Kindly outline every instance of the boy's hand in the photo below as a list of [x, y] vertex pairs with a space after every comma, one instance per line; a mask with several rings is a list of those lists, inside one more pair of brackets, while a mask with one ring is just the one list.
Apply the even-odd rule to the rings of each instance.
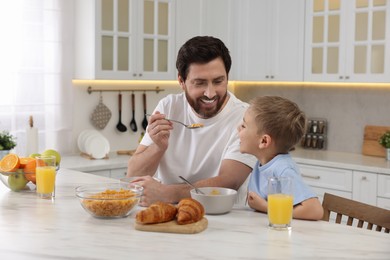
[[250, 191], [249, 193], [248, 191], [248, 204], [251, 208], [261, 212], [267, 213], [267, 201], [260, 196], [254, 192]]

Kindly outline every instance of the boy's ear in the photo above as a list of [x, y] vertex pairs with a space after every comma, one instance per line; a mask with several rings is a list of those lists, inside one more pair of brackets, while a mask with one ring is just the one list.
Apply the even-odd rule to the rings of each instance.
[[259, 148], [261, 149], [269, 147], [271, 145], [272, 139], [269, 135], [265, 134], [265, 135], [260, 136], [259, 143]]

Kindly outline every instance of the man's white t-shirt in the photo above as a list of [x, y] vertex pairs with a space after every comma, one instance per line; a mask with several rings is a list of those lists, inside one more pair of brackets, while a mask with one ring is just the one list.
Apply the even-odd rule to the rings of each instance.
[[[232, 93], [228, 92], [230, 97], [223, 110], [213, 117], [209, 119], [202, 119], [197, 116], [189, 105], [184, 92], [180, 94], [172, 94], [160, 100], [155, 110], [166, 115], [167, 118], [178, 120], [186, 124], [201, 123], [205, 127], [194, 129], [188, 129], [181, 125], [173, 122], [173, 129], [170, 134], [168, 148], [161, 160], [155, 176], [160, 179], [165, 184], [183, 183], [178, 176], [180, 175], [193, 182], [212, 177], [217, 176], [222, 160], [227, 159], [235, 160], [243, 163], [253, 168], [256, 162], [256, 158], [253, 155], [243, 154], [238, 150], [240, 145], [237, 128], [242, 121], [244, 113], [249, 105], [236, 98]], [[148, 146], [154, 143], [147, 132], [146, 132], [141, 142], [142, 145]]]

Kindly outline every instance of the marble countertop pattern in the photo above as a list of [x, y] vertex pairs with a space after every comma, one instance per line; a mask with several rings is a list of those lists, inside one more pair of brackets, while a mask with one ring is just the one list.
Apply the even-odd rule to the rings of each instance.
[[267, 215], [253, 211], [245, 207], [235, 207], [230, 213], [222, 215], [206, 215], [209, 223], [207, 230], [197, 234], [175, 234], [138, 231], [134, 229], [134, 217], [137, 210], [126, 218], [108, 220], [94, 218], [84, 211], [74, 193], [75, 188], [80, 185], [101, 182], [117, 182], [117, 180], [61, 168], [57, 176], [56, 197], [55, 201], [39, 199], [34, 192], [11, 192], [4, 185], [0, 186], [0, 259], [174, 259], [326, 259], [390, 259], [390, 235], [383, 233], [320, 221], [312, 221], [292, 220], [292, 231], [275, 231], [267, 228]]

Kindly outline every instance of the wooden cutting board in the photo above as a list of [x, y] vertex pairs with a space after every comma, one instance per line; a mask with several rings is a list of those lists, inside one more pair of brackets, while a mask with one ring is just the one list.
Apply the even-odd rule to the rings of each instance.
[[372, 156], [385, 157], [385, 148], [382, 147], [378, 142], [379, 138], [387, 131], [390, 131], [390, 126], [382, 126], [366, 125], [364, 131], [364, 136], [362, 150], [362, 154]]
[[208, 224], [208, 219], [204, 218], [199, 221], [195, 223], [190, 224], [182, 225], [177, 224], [176, 220], [171, 221], [169, 222], [154, 224], [140, 224], [136, 222], [135, 223], [135, 229], [137, 230], [144, 231], [157, 232], [172, 233], [189, 234], [193, 234], [201, 232], [207, 228]]

